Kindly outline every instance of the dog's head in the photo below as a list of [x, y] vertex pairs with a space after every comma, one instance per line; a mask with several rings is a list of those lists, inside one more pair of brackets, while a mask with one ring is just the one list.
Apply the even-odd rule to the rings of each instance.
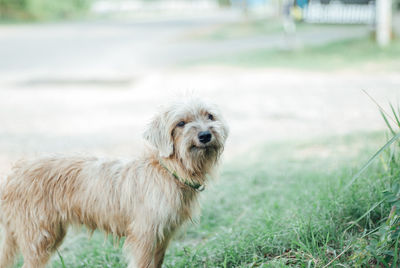
[[223, 150], [225, 141], [228, 135], [228, 128], [216, 106], [204, 102], [197, 99], [192, 99], [175, 103], [161, 110], [152, 120], [144, 134], [145, 139], [149, 141], [159, 152], [160, 157], [167, 158], [174, 157], [182, 163], [186, 169], [193, 171], [201, 171], [208, 166], [215, 164]]

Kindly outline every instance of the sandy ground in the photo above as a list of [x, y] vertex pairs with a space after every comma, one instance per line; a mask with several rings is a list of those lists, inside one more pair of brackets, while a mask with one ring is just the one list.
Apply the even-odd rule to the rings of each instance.
[[159, 106], [188, 91], [219, 104], [230, 126], [231, 133], [226, 150], [226, 158], [234, 157], [262, 143], [286, 140], [312, 139], [317, 137], [383, 129], [384, 125], [376, 107], [360, 89], [365, 89], [379, 102], [385, 106], [390, 101], [395, 103], [399, 100], [400, 90], [400, 76], [395, 73], [365, 73], [349, 71], [345, 72], [325, 73], [263, 69], [248, 69], [208, 66], [149, 73], [128, 84], [91, 86], [77, 84], [28, 86], [11, 87], [0, 89], [0, 173], [7, 173], [13, 161], [19, 158], [51, 153], [80, 153], [104, 156], [116, 156], [129, 157], [137, 154], [143, 146], [141, 134], [146, 124]]
[[[294, 71], [274, 69], [250, 69], [212, 66], [190, 67], [177, 67], [182, 62], [220, 54], [224, 52], [233, 53], [256, 48], [280, 46], [284, 37], [280, 34], [236, 40], [215, 41], [181, 40], [182, 36], [197, 30], [237, 20], [237, 16], [216, 16], [181, 20], [147, 22], [75, 23], [20, 25], [0, 25], [0, 174], [7, 173], [13, 162], [20, 158], [52, 153], [77, 153], [127, 157], [135, 155], [143, 148], [142, 131], [158, 107], [188, 91], [219, 104], [231, 128], [231, 132], [226, 149], [226, 158], [234, 157], [262, 143], [294, 139], [312, 139], [316, 137], [382, 129], [384, 126], [376, 107], [360, 89], [365, 89], [381, 103], [397, 102], [400, 94], [400, 76], [396, 73], [344, 70], [331, 73]], [[336, 27], [328, 31], [312, 31], [304, 34], [304, 42], [327, 42], [333, 39], [364, 35], [366, 27]]]

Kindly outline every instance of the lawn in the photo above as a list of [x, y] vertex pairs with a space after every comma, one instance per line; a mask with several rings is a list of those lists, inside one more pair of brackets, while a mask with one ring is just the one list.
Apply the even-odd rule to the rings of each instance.
[[[349, 188], [344, 188], [352, 176], [386, 140], [386, 135], [380, 133], [360, 133], [339, 137], [330, 137], [300, 142], [286, 142], [260, 145], [247, 153], [223, 164], [221, 175], [204, 193], [201, 200], [202, 206], [202, 214], [197, 223], [188, 225], [176, 238], [168, 250], [164, 267], [282, 267], [286, 266], [309, 267], [322, 267], [341, 253], [349, 245], [353, 246], [333, 263], [353, 268], [353, 265], [371, 260], [363, 256], [363, 246], [371, 240], [361, 239], [362, 235], [376, 227], [388, 214], [390, 207], [385, 202], [359, 221], [355, 222], [376, 203], [383, 198], [383, 190], [387, 188], [393, 178], [388, 172], [386, 154], [378, 160]], [[120, 248], [123, 243], [114, 241], [110, 238], [105, 239], [101, 233], [96, 232], [89, 241], [85, 232], [70, 229], [70, 234], [60, 250], [65, 267], [125, 267]], [[60, 256], [55, 255], [52, 262], [54, 267], [62, 267]]]
[[[248, 38], [259, 37], [265, 37], [269, 35], [281, 35], [285, 33], [282, 19], [272, 18], [260, 18], [248, 16], [243, 19], [234, 22], [230, 22], [212, 25], [213, 26], [208, 25], [205, 27], [201, 27], [194, 31], [184, 34], [181, 38], [194, 41], [216, 41]], [[318, 24], [296, 23], [296, 32], [324, 31], [339, 28], [337, 27], [342, 27], [358, 29], [361, 25], [354, 25], [350, 24], [343, 26], [344, 25], [326, 24]]]
[[197, 65], [203, 64], [210, 65], [223, 65], [261, 68], [259, 67], [280, 68], [287, 68], [307, 70], [322, 70], [326, 71], [347, 69], [360, 70], [369, 70], [381, 72], [384, 71], [400, 71], [400, 40], [393, 40], [392, 44], [385, 48], [380, 48], [373, 39], [369, 38], [364, 38], [350, 39], [331, 43], [319, 46], [308, 46], [292, 50], [268, 49], [260, 49], [239, 53], [211, 58], [191, 63]]
[[283, 27], [282, 22], [276, 19], [247, 19], [236, 22], [224, 23], [197, 29], [197, 30], [186, 34], [180, 38], [196, 41], [217, 41], [231, 39], [242, 38], [246, 37], [259, 36], [270, 34], [283, 32]]

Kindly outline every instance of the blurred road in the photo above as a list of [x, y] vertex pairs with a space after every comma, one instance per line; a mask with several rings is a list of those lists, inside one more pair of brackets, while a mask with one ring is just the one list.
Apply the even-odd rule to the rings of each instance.
[[[226, 158], [247, 150], [262, 142], [293, 139], [310, 139], [315, 137], [383, 129], [383, 123], [375, 106], [360, 90], [366, 88], [383, 106], [389, 100], [396, 102], [399, 96], [400, 76], [396, 73], [372, 72], [346, 70], [327, 73], [272, 69], [250, 69], [234, 67], [202, 66], [198, 67], [180, 66], [183, 62], [226, 53], [234, 53], [256, 48], [280, 46], [285, 45], [285, 37], [279, 33], [263, 36], [221, 41], [201, 41], [182, 38], [189, 32], [199, 29], [237, 20], [237, 15], [231, 14], [224, 16], [175, 20], [100, 22], [18, 25], [0, 25], [0, 174], [7, 172], [15, 159], [46, 153], [83, 153], [112, 156], [129, 156], [137, 154], [142, 147], [141, 133], [158, 106], [173, 98], [176, 92], [192, 91], [220, 105], [231, 127], [231, 133], [226, 150]], [[309, 31], [298, 35], [298, 39], [305, 44], [317, 44], [355, 36], [361, 36], [367, 33], [367, 27], [331, 27], [326, 31]]]
[[[219, 13], [221, 14], [189, 18], [146, 21], [91, 22], [23, 25], [0, 25], [0, 82], [28, 82], [32, 80], [43, 83], [57, 79], [70, 81], [79, 80], [113, 80], [117, 83], [129, 80], [150, 70], [170, 67], [188, 61], [260, 48], [283, 47], [287, 46], [287, 39], [283, 33], [279, 32], [261, 36], [253, 36], [228, 40], [191, 40], [183, 37], [189, 33], [231, 22], [243, 20], [237, 13]], [[368, 32], [368, 26], [348, 27], [326, 27], [323, 31], [317, 29], [297, 33], [297, 42], [304, 45], [316, 45], [353, 37], [365, 36]]]

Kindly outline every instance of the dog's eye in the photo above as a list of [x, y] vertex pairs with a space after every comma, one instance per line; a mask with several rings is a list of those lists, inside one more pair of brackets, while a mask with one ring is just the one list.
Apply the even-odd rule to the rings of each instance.
[[214, 120], [214, 116], [212, 114], [208, 114], [208, 119], [210, 120]]
[[186, 123], [184, 121], [180, 121], [177, 125], [179, 127], [183, 127]]

